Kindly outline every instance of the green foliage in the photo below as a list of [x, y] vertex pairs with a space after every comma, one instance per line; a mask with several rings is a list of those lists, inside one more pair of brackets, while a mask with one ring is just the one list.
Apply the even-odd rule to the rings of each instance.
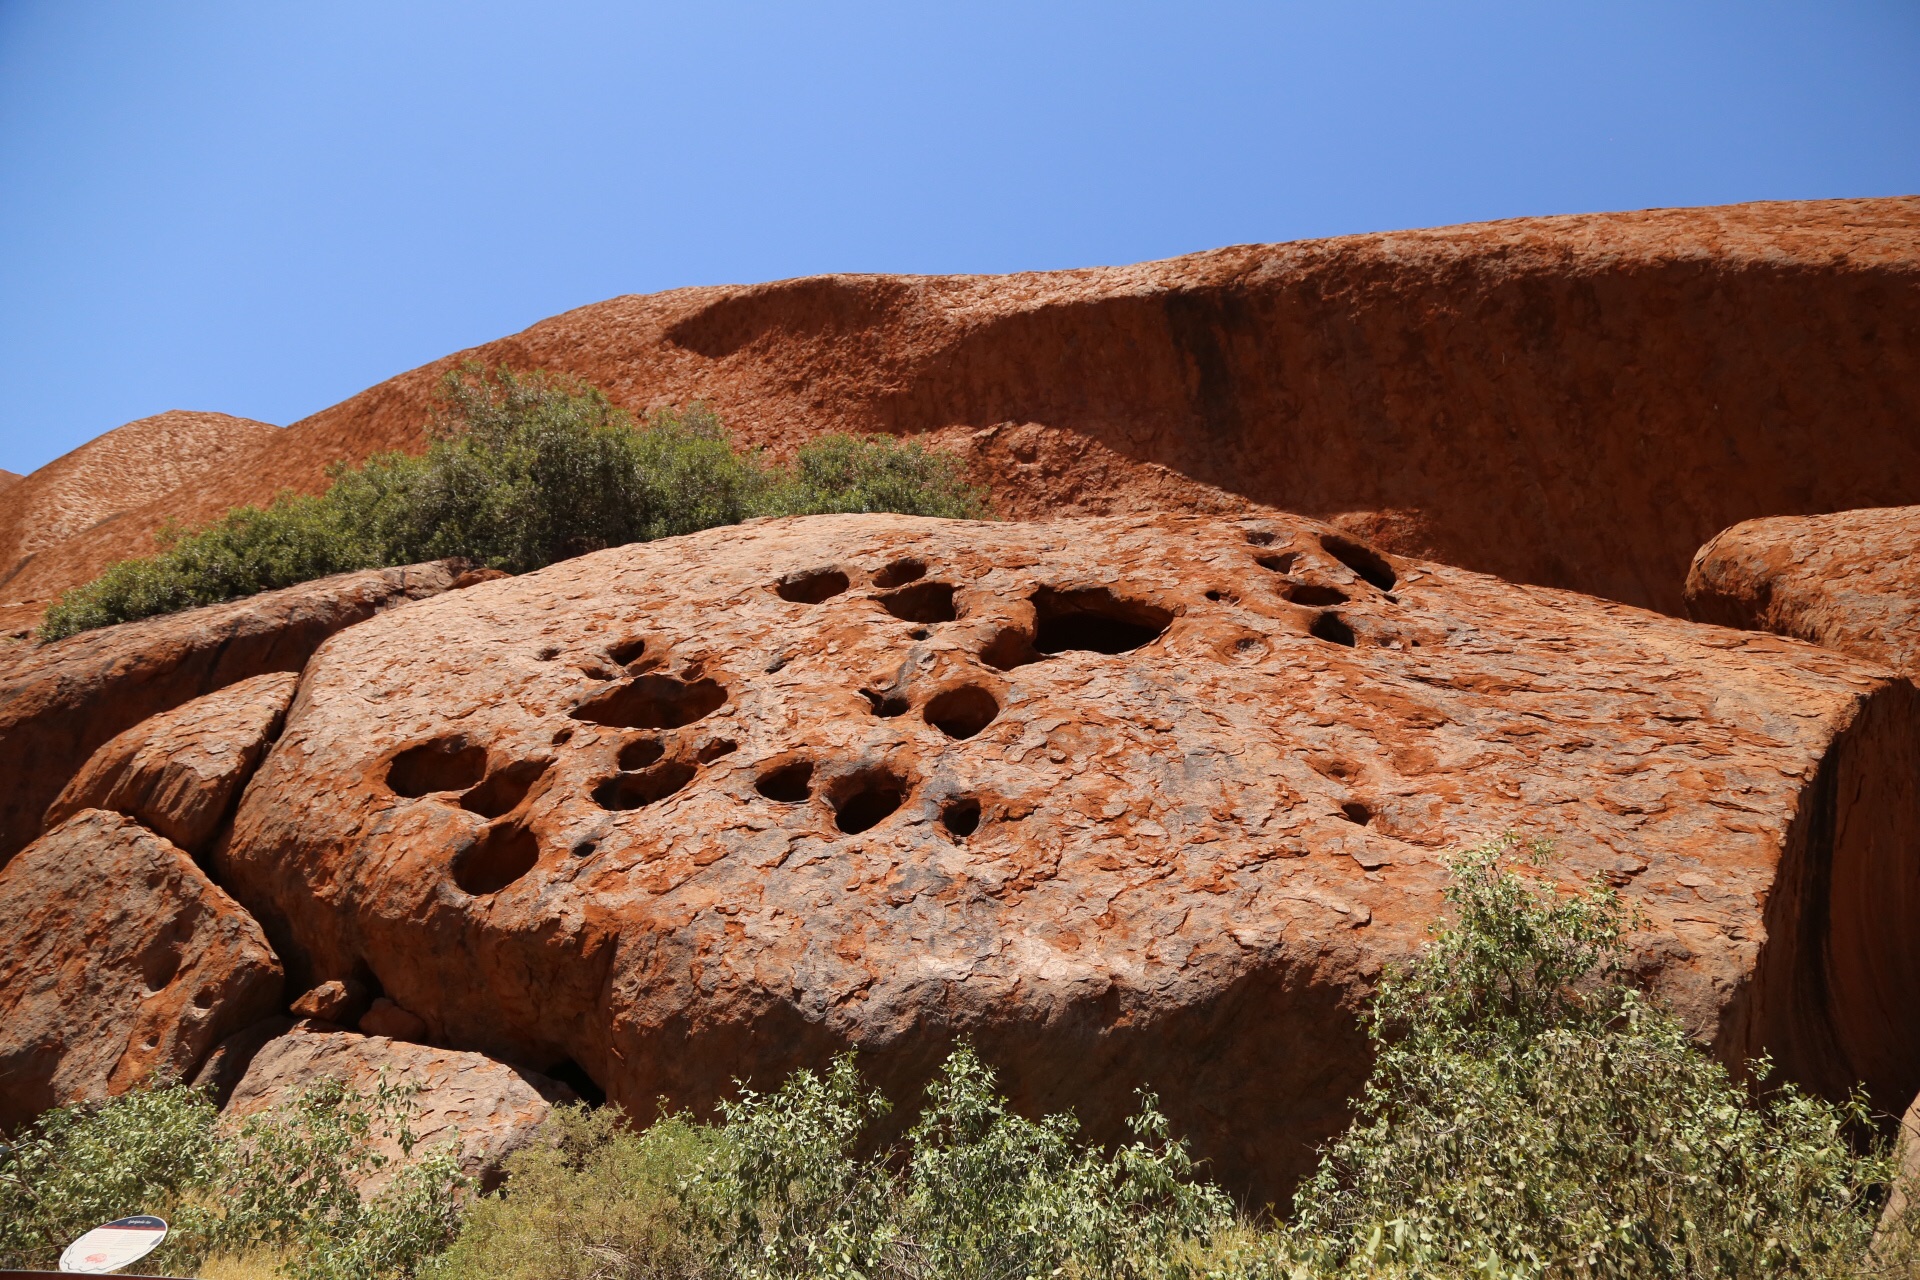
[[537, 1142], [513, 1158], [505, 1191], [477, 1205], [435, 1275], [444, 1279], [569, 1280], [588, 1277], [721, 1276], [779, 1280], [832, 1276], [950, 1278], [1069, 1275], [1129, 1278], [1181, 1274], [1178, 1256], [1234, 1222], [1230, 1206], [1218, 1191], [1193, 1181], [1191, 1163], [1148, 1098], [1134, 1123], [1137, 1139], [1109, 1156], [1082, 1141], [1070, 1115], [1030, 1121], [1010, 1113], [972, 1050], [960, 1049], [930, 1089], [928, 1105], [900, 1148], [863, 1155], [888, 1104], [863, 1086], [850, 1056], [838, 1059], [823, 1073], [799, 1071], [773, 1094], [744, 1093], [712, 1127], [669, 1116], [639, 1134], [622, 1132], [612, 1120], [563, 1109], [548, 1123], [553, 1146]]
[[298, 1280], [369, 1280], [410, 1275], [451, 1240], [462, 1177], [447, 1150], [403, 1160], [380, 1193], [364, 1200], [355, 1187], [388, 1164], [376, 1146], [384, 1138], [412, 1156], [412, 1090], [382, 1082], [366, 1093], [323, 1080], [234, 1129], [220, 1124], [217, 1111], [199, 1090], [165, 1083], [101, 1103], [58, 1108], [45, 1114], [0, 1157], [0, 1266], [53, 1268], [66, 1243], [101, 1222], [135, 1213], [154, 1213], [170, 1221], [169, 1240], [148, 1264], [172, 1273], [194, 1269], [214, 1255], [270, 1255], [280, 1260], [283, 1273]]
[[[1438, 933], [1417, 963], [1383, 982], [1371, 1017], [1378, 1058], [1353, 1125], [1328, 1151], [1318, 1175], [1299, 1192], [1289, 1251], [1321, 1272], [1370, 1276], [1609, 1277], [1816, 1276], [1859, 1274], [1891, 1167], [1881, 1145], [1857, 1152], [1869, 1116], [1859, 1098], [1837, 1107], [1783, 1085], [1758, 1100], [1692, 1044], [1677, 1021], [1629, 985], [1621, 970], [1629, 918], [1613, 891], [1599, 887], [1568, 897], [1509, 868], [1519, 847], [1511, 837], [1458, 857], [1447, 897], [1458, 919]], [[1523, 860], [1539, 866], [1547, 851], [1535, 845]]]
[[93, 582], [68, 592], [50, 608], [39, 634], [46, 641], [114, 623], [213, 603], [341, 572], [459, 557], [518, 574], [604, 547], [685, 534], [762, 515], [879, 511], [983, 519], [982, 496], [964, 484], [957, 460], [885, 437], [826, 436], [802, 448], [791, 469], [772, 466], [756, 453], [737, 453], [718, 419], [706, 406], [656, 411], [639, 424], [590, 385], [541, 372], [523, 375], [468, 366], [447, 376], [425, 454], [379, 454], [357, 467], [335, 466], [324, 496], [281, 495], [265, 508], [243, 506], [198, 532], [165, 531], [158, 555], [116, 563]]

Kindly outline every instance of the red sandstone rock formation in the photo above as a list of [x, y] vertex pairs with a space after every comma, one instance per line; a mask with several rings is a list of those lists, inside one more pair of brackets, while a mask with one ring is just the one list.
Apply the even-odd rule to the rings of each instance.
[[319, 489], [329, 462], [418, 446], [436, 379], [461, 359], [556, 369], [591, 380], [631, 408], [708, 399], [746, 440], [784, 449], [828, 429], [921, 433], [965, 455], [1008, 515], [1177, 510], [1231, 512], [1252, 503], [1324, 517], [1395, 550], [1679, 613], [1688, 558], [1714, 532], [1747, 517], [1920, 502], [1920, 198], [1779, 203], [1548, 218], [1220, 250], [1142, 266], [987, 277], [838, 276], [610, 299], [403, 375], [285, 429], [247, 461], [40, 555], [9, 587], [14, 599], [43, 602], [118, 558], [147, 551], [163, 519], [210, 520], [235, 503], [266, 501], [280, 486]]
[[178, 848], [120, 815], [87, 809], [49, 833], [0, 869], [0, 1131], [20, 1125], [51, 1106], [119, 1094], [153, 1073], [189, 1076], [218, 1041], [276, 1009], [283, 973], [258, 926]]
[[232, 473], [248, 465], [247, 460], [278, 432], [271, 425], [224, 414], [174, 410], [125, 424], [102, 435], [6, 486], [7, 505], [0, 513], [0, 600], [13, 598], [7, 584], [24, 558], [177, 490], [194, 486], [211, 473]]
[[276, 735], [299, 682], [297, 672], [276, 672], [242, 681], [141, 722], [103, 745], [61, 793], [47, 813], [45, 825], [49, 830], [83, 809], [105, 809], [125, 814], [189, 852], [203, 853]]
[[52, 644], [27, 648], [0, 672], [0, 817], [0, 865], [40, 833], [49, 806], [95, 752], [111, 739], [149, 719], [223, 687], [269, 672], [299, 671], [325, 638], [388, 607], [448, 590], [460, 579], [458, 562], [439, 563], [337, 576], [235, 602], [83, 633]]
[[1920, 680], [1920, 507], [1846, 511], [1824, 516], [1771, 518], [1745, 522], [1720, 533], [1698, 551], [1686, 583], [1688, 613], [1701, 621], [1792, 636], [1884, 664]]
[[[418, 1085], [415, 1157], [457, 1141], [460, 1168], [485, 1187], [497, 1182], [505, 1157], [529, 1142], [556, 1102], [574, 1099], [571, 1091], [556, 1082], [478, 1055], [302, 1024], [258, 1049], [224, 1112], [236, 1121], [287, 1101], [297, 1091], [328, 1077], [360, 1090], [371, 1089], [384, 1074], [392, 1083]], [[384, 1138], [373, 1147], [391, 1162], [365, 1183], [361, 1190], [372, 1193], [390, 1181], [404, 1162], [398, 1144]]]
[[5, 492], [20, 481], [23, 477], [15, 473], [0, 468], [0, 492]]
[[1259, 1198], [1279, 1195], [1309, 1164], [1369, 1067], [1356, 1010], [1385, 963], [1411, 954], [1439, 909], [1443, 850], [1517, 827], [1557, 839], [1566, 874], [1607, 876], [1649, 920], [1636, 948], [1647, 979], [1730, 1061], [1770, 1049], [1794, 1077], [1832, 1091], [1861, 1079], [1896, 1108], [1914, 1093], [1920, 1054], [1906, 1014], [1919, 987], [1919, 705], [1911, 684], [1840, 654], [1382, 555], [1311, 521], [1162, 518], [995, 525], [870, 516], [767, 522], [601, 553], [391, 612], [338, 635], [311, 663], [282, 737], [248, 790], [214, 865], [287, 957], [296, 990], [329, 979], [378, 987], [424, 1020], [432, 1039], [549, 1069], [572, 1061], [629, 1109], [710, 1104], [739, 1077], [764, 1086], [849, 1044], [896, 1097], [923, 1081], [956, 1037], [972, 1036], [1024, 1108], [1075, 1107], [1097, 1137], [1113, 1138], [1139, 1084], [1152, 1085], [1218, 1177]]

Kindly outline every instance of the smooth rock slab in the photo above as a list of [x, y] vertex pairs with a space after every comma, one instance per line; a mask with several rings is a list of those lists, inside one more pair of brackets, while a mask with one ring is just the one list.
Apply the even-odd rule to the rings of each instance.
[[[474, 1054], [302, 1024], [258, 1049], [223, 1113], [236, 1121], [291, 1100], [298, 1091], [325, 1079], [337, 1079], [358, 1090], [371, 1090], [383, 1076], [393, 1084], [414, 1085], [416, 1156], [455, 1141], [461, 1170], [486, 1186], [497, 1180], [504, 1159], [531, 1140], [555, 1103], [574, 1099], [571, 1089], [538, 1075]], [[369, 1178], [361, 1190], [372, 1194], [397, 1173], [402, 1154], [397, 1144], [384, 1137], [374, 1148], [392, 1162]]]
[[298, 986], [370, 978], [444, 1042], [553, 1070], [569, 1060], [641, 1118], [657, 1101], [705, 1108], [746, 1078], [762, 1089], [848, 1045], [903, 1103], [958, 1037], [971, 1036], [1023, 1108], [1075, 1108], [1097, 1138], [1119, 1138], [1137, 1086], [1149, 1085], [1216, 1175], [1257, 1200], [1281, 1196], [1338, 1126], [1370, 1063], [1358, 1016], [1383, 964], [1413, 954], [1441, 907], [1444, 851], [1516, 828], [1558, 840], [1562, 874], [1609, 878], [1650, 923], [1637, 948], [1645, 978], [1729, 1061], [1770, 1049], [1796, 1077], [1836, 1090], [1861, 1079], [1901, 1106], [1915, 1092], [1916, 888], [1920, 717], [1911, 685], [1846, 656], [1378, 554], [1308, 520], [1094, 519], [1023, 525], [854, 516], [765, 522], [608, 551], [401, 610], [341, 634], [312, 663], [283, 736], [242, 800], [220, 873], [284, 946]]
[[0, 1129], [17, 1126], [52, 1106], [116, 1095], [156, 1073], [188, 1079], [218, 1041], [275, 1011], [281, 995], [282, 970], [258, 925], [179, 848], [119, 814], [86, 809], [34, 843], [0, 870]]
[[1890, 666], [1911, 678], [1920, 678], [1920, 506], [1843, 511], [1826, 515], [1768, 518], [1744, 522], [1721, 532], [1697, 552], [1686, 581], [1688, 615], [1700, 621], [1791, 636]]
[[276, 672], [245, 680], [148, 719], [112, 739], [96, 752], [49, 808], [45, 824], [49, 830], [84, 808], [98, 808], [123, 813], [188, 851], [203, 852], [277, 734], [300, 681], [296, 672]]

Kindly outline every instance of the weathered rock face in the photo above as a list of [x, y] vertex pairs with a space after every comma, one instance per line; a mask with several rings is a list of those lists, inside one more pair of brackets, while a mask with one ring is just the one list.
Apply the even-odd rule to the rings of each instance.
[[300, 678], [296, 672], [276, 672], [245, 680], [150, 718], [111, 739], [95, 753], [49, 808], [45, 824], [49, 830], [84, 808], [104, 809], [124, 813], [189, 852], [204, 852], [280, 728]]
[[1801, 1080], [1910, 1098], [1920, 1053], [1905, 1012], [1920, 986], [1916, 841], [1920, 716], [1911, 685], [1852, 659], [1772, 637], [1727, 632], [1433, 565], [1391, 561], [1310, 521], [1170, 518], [997, 525], [871, 516], [760, 523], [601, 553], [387, 614], [339, 636], [313, 662], [281, 740], [246, 793], [216, 867], [288, 956], [297, 990], [332, 979], [374, 986], [425, 1020], [433, 1039], [550, 1069], [570, 1059], [628, 1109], [710, 1104], [739, 1077], [763, 1086], [848, 1044], [896, 1095], [923, 1080], [956, 1036], [972, 1036], [1024, 1107], [1074, 1107], [1100, 1137], [1116, 1137], [1137, 1085], [1152, 1085], [1217, 1174], [1256, 1196], [1275, 1196], [1306, 1167], [1369, 1066], [1355, 1012], [1385, 961], [1411, 953], [1440, 908], [1442, 850], [1518, 827], [1557, 839], [1567, 873], [1608, 876], [1651, 921], [1639, 949], [1648, 979], [1730, 1060], [1769, 1048]]
[[439, 563], [342, 575], [233, 602], [83, 633], [52, 644], [28, 647], [0, 671], [0, 857], [0, 865], [41, 832], [43, 816], [71, 779], [105, 743], [145, 720], [234, 683], [270, 672], [299, 671], [324, 639], [393, 605], [447, 591], [461, 577], [458, 562]]
[[1920, 506], [1843, 511], [1825, 515], [1750, 520], [1721, 532], [1697, 552], [1686, 583], [1688, 612], [1699, 621], [1789, 635], [1890, 666], [1920, 680]]
[[48, 1107], [120, 1093], [154, 1072], [189, 1077], [218, 1041], [276, 1010], [283, 971], [257, 925], [178, 848], [118, 814], [87, 809], [48, 833], [0, 870], [0, 1129], [20, 1125]]
[[[338, 1079], [359, 1090], [370, 1090], [384, 1074], [391, 1083], [420, 1086], [413, 1100], [418, 1110], [412, 1126], [417, 1139], [416, 1156], [457, 1138], [461, 1168], [485, 1187], [496, 1181], [505, 1158], [531, 1140], [554, 1103], [574, 1099], [571, 1090], [536, 1073], [519, 1070], [476, 1053], [460, 1052], [301, 1024], [259, 1048], [225, 1108], [225, 1115], [240, 1120], [288, 1100], [299, 1090], [323, 1079]], [[376, 1192], [398, 1169], [402, 1152], [389, 1140], [374, 1146], [392, 1162], [367, 1181], [362, 1191]]]
[[1224, 510], [1249, 502], [1330, 519], [1393, 550], [1681, 613], [1681, 586], [1693, 551], [1717, 530], [1751, 517], [1920, 501], [1920, 198], [1769, 203], [1546, 218], [1225, 249], [1130, 267], [973, 277], [833, 276], [606, 300], [395, 378], [283, 430], [253, 458], [41, 554], [10, 587], [18, 599], [44, 599], [151, 545], [152, 532], [170, 517], [202, 522], [287, 486], [317, 491], [329, 463], [394, 448], [419, 449], [439, 376], [465, 360], [562, 371], [595, 382], [628, 407], [707, 400], [746, 441], [784, 450], [827, 429], [923, 433], [963, 454], [1008, 516]]

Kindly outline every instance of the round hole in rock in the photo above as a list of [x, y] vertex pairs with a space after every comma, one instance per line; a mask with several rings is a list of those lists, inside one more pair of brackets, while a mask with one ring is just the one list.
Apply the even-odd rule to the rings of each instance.
[[914, 640], [925, 640], [929, 638], [931, 633], [925, 626], [918, 626], [909, 631], [909, 637]]
[[871, 770], [854, 776], [842, 783], [834, 805], [837, 826], [844, 833], [857, 834], [871, 829], [898, 809], [905, 796], [905, 784], [901, 779], [883, 770]]
[[1352, 628], [1335, 613], [1328, 612], [1317, 615], [1309, 628], [1309, 633], [1317, 639], [1346, 647], [1354, 647], [1356, 643], [1356, 636]]
[[1288, 573], [1299, 560], [1298, 553], [1289, 551], [1277, 554], [1257, 557], [1256, 561], [1260, 566], [1277, 573]]
[[1373, 815], [1369, 807], [1361, 802], [1354, 801], [1343, 804], [1342, 813], [1350, 821], [1363, 826], [1369, 824]]
[[923, 561], [913, 558], [902, 558], [892, 562], [875, 574], [873, 580], [875, 586], [884, 589], [891, 589], [918, 580], [926, 574], [927, 566]]
[[436, 792], [463, 791], [479, 783], [485, 773], [486, 751], [482, 746], [468, 744], [463, 738], [440, 739], [408, 748], [394, 757], [386, 771], [387, 786], [399, 796], [417, 797]]
[[1397, 574], [1385, 558], [1372, 548], [1350, 539], [1334, 534], [1322, 534], [1319, 539], [1323, 549], [1363, 579], [1381, 591], [1390, 591], [1397, 583]]
[[550, 762], [543, 760], [527, 760], [513, 762], [493, 772], [479, 785], [461, 797], [461, 807], [489, 818], [500, 817], [517, 807], [525, 798], [532, 786], [548, 769]]
[[981, 652], [980, 657], [989, 665], [1003, 671], [1040, 660], [1033, 646], [1033, 637], [1025, 631], [1017, 628], [1007, 627], [999, 630]]
[[1001, 704], [987, 688], [972, 685], [946, 690], [926, 703], [923, 713], [925, 720], [952, 739], [967, 739], [981, 732], [997, 717]]
[[796, 603], [818, 604], [845, 591], [850, 584], [849, 576], [838, 570], [819, 570], [790, 575], [779, 582], [774, 589], [781, 599]]
[[622, 666], [628, 665], [642, 656], [645, 651], [647, 641], [643, 638], [633, 638], [609, 647], [608, 653], [613, 661]]
[[532, 831], [516, 823], [489, 825], [478, 838], [455, 856], [452, 867], [455, 882], [461, 890], [475, 897], [496, 893], [520, 879], [533, 869], [538, 860], [538, 842]]
[[1276, 535], [1273, 531], [1258, 529], [1248, 529], [1243, 531], [1246, 540], [1250, 545], [1263, 546], [1271, 545], [1276, 539]]
[[683, 727], [711, 714], [727, 702], [727, 689], [709, 678], [688, 683], [668, 675], [655, 673], [636, 677], [581, 703], [570, 715], [575, 719], [617, 727], [644, 729], [667, 729]]
[[609, 811], [628, 811], [649, 805], [676, 793], [687, 785], [697, 773], [696, 765], [683, 761], [670, 761], [653, 769], [639, 773], [623, 773], [597, 784], [592, 794], [596, 803]]
[[1336, 588], [1321, 584], [1293, 582], [1286, 582], [1280, 588], [1280, 594], [1289, 602], [1310, 607], [1324, 607], [1347, 603], [1349, 599], [1346, 593]]
[[761, 795], [780, 803], [791, 804], [802, 803], [810, 797], [813, 768], [812, 762], [802, 760], [783, 764], [761, 775], [754, 785]]
[[1116, 655], [1133, 651], [1162, 636], [1173, 616], [1166, 609], [1116, 596], [1106, 588], [1059, 591], [1041, 587], [1031, 598], [1037, 616], [1033, 647], [1044, 655], [1074, 650]]
[[949, 801], [943, 806], [940, 819], [943, 826], [953, 837], [963, 839], [973, 834], [978, 828], [981, 816], [981, 806], [979, 800], [968, 797]]
[[737, 750], [737, 742], [727, 739], [715, 739], [704, 744], [697, 752], [697, 758], [700, 764], [710, 763]]
[[879, 597], [879, 601], [886, 610], [895, 617], [908, 622], [928, 624], [952, 621], [957, 617], [953, 585], [937, 582], [921, 582]]
[[661, 759], [664, 754], [664, 747], [657, 739], [641, 738], [629, 742], [622, 746], [617, 757], [617, 766], [623, 771], [632, 771], [646, 768]]
[[859, 694], [866, 699], [873, 714], [883, 718], [892, 718], [904, 714], [910, 706], [904, 695], [890, 691], [885, 692], [868, 689], [862, 689]]
[[550, 645], [543, 645], [537, 651], [536, 656], [539, 661], [550, 661], [558, 657], [561, 650], [558, 646]]
[[559, 728], [552, 736], [551, 745], [562, 745], [571, 740], [574, 731], [571, 726]]
[[181, 949], [171, 941], [149, 947], [141, 957], [142, 978], [149, 992], [159, 992], [170, 984], [178, 972], [181, 962]]
[[589, 838], [578, 841], [569, 851], [574, 858], [588, 858], [597, 850], [597, 841]]

